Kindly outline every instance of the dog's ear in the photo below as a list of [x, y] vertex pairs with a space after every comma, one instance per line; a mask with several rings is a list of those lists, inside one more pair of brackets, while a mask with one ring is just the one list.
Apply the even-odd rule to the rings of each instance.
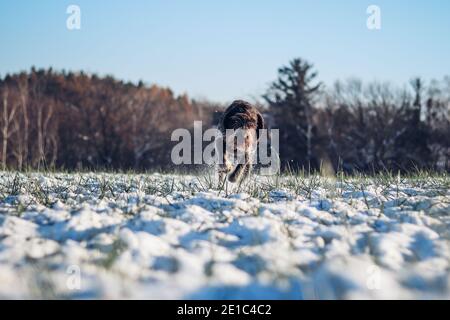
[[264, 120], [261, 114], [259, 113], [258, 112], [257, 117], [258, 129], [263, 129], [265, 128], [264, 121]]
[[260, 129], [264, 129], [265, 127], [264, 120], [261, 114], [259, 112], [257, 115], [257, 131], [256, 129], [257, 137], [258, 141], [259, 139], [259, 131]]

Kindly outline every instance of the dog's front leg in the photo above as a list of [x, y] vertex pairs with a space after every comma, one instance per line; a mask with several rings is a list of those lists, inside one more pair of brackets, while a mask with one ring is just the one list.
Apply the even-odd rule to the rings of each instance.
[[218, 155], [217, 159], [218, 159], [217, 169], [219, 176], [219, 182], [222, 183], [226, 178], [227, 174], [231, 171], [232, 167], [232, 165], [229, 161], [227, 155], [225, 138], [224, 140], [222, 136], [216, 140], [217, 141], [216, 148]]

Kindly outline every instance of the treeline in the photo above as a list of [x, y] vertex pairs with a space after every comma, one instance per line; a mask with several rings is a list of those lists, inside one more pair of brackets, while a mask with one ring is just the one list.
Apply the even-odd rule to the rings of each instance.
[[[109, 76], [103, 77], [83, 73], [59, 72], [33, 69], [29, 72], [0, 77], [0, 104], [1, 164], [4, 169], [50, 168], [67, 169], [133, 169], [138, 170], [168, 168], [173, 167], [170, 157], [174, 142], [169, 141], [172, 131], [177, 128], [192, 129], [194, 120], [202, 120], [205, 129], [214, 125], [224, 105], [190, 99], [186, 95], [176, 96], [170, 89], [142, 83], [126, 83]], [[359, 171], [398, 170], [406, 171], [417, 168], [440, 170], [450, 170], [450, 78], [425, 84], [421, 79], [414, 79], [406, 88], [398, 89], [388, 84], [373, 83], [366, 85], [357, 80], [336, 83], [333, 88], [326, 88], [316, 80], [317, 74], [312, 65], [300, 59], [295, 59], [288, 66], [280, 68], [278, 80], [274, 81], [259, 104], [270, 128], [280, 128], [280, 156], [283, 168], [315, 170], [321, 168], [332, 170]]]
[[314, 169], [323, 168], [332, 171], [342, 170], [349, 171], [377, 172], [381, 170], [408, 171], [419, 169], [436, 170], [450, 170], [450, 77], [446, 77], [443, 81], [432, 81], [426, 86], [421, 78], [414, 78], [407, 87], [399, 89], [387, 83], [371, 83], [365, 86], [360, 80], [349, 80], [345, 82], [336, 82], [334, 88], [326, 90], [321, 83], [316, 81], [317, 73], [311, 64], [300, 59], [294, 59], [289, 65], [279, 69], [279, 77], [272, 84], [264, 98], [269, 106], [269, 113], [273, 117], [272, 126], [280, 129], [280, 157], [284, 167], [288, 166], [297, 169]]
[[0, 128], [2, 138], [1, 161], [3, 168], [15, 168], [19, 169], [32, 168], [95, 169], [134, 169], [138, 170], [165, 167], [171, 164], [170, 155], [172, 147], [170, 140], [171, 132], [177, 128], [191, 129], [194, 120], [202, 120], [210, 125], [214, 108], [211, 103], [191, 101], [186, 95], [175, 96], [171, 90], [154, 85], [149, 87], [141, 82], [137, 84], [120, 82], [109, 76], [101, 78], [83, 73], [57, 72], [51, 70], [37, 70], [33, 68], [31, 72], [5, 76], [0, 82], [1, 112]]

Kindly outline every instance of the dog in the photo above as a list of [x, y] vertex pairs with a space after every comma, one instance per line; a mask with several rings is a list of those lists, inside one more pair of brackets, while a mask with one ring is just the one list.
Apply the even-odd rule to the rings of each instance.
[[[217, 148], [219, 156], [218, 174], [221, 182], [228, 174], [228, 181], [235, 182], [244, 180], [249, 174], [252, 168], [252, 156], [255, 155], [259, 138], [259, 130], [264, 128], [264, 120], [260, 112], [248, 102], [240, 100], [236, 100], [226, 109], [219, 120], [218, 128], [223, 136], [217, 140]], [[233, 150], [233, 160], [238, 152], [244, 156], [239, 158], [233, 171], [233, 165], [228, 158], [228, 151]], [[227, 130], [233, 130], [233, 135], [227, 135]], [[238, 132], [239, 137], [235, 136]]]

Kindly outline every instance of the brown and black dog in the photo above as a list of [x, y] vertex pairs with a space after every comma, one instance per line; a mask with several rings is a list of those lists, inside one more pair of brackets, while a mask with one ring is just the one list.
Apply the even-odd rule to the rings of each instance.
[[[247, 102], [240, 100], [236, 100], [226, 109], [220, 119], [218, 127], [223, 136], [217, 142], [222, 144], [222, 148], [218, 148], [219, 152], [219, 156], [222, 162], [218, 167], [219, 177], [221, 181], [229, 172], [228, 181], [233, 182], [240, 181], [247, 177], [251, 170], [252, 166], [251, 156], [253, 151], [257, 149], [257, 145], [259, 138], [259, 129], [264, 129], [264, 121], [262, 116], [254, 106]], [[237, 154], [238, 150], [244, 155], [244, 159], [238, 163], [232, 172], [233, 167], [228, 158], [227, 151], [227, 144], [233, 144], [228, 146], [228, 150], [234, 150], [233, 158]], [[226, 134], [227, 129], [235, 130], [243, 135], [242, 139], [236, 141], [235, 136], [230, 139]]]

